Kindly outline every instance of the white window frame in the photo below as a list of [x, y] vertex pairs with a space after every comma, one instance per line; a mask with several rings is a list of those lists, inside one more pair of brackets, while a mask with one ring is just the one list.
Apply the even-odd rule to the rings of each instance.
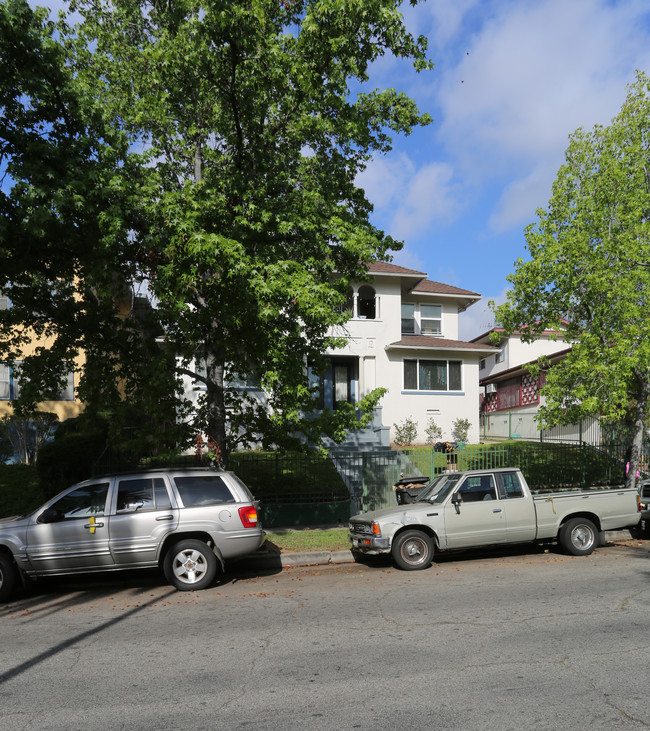
[[[410, 393], [443, 393], [460, 394], [464, 393], [463, 382], [464, 363], [463, 360], [439, 358], [404, 358], [402, 371], [403, 379], [403, 391]], [[446, 363], [446, 388], [426, 389], [421, 387], [421, 368], [420, 364], [424, 362]], [[417, 384], [415, 389], [406, 386], [406, 363], [415, 363]], [[449, 387], [451, 379], [450, 376], [450, 364], [458, 364], [460, 381], [460, 389], [452, 389]]]
[[[419, 311], [420, 309], [420, 331], [422, 335], [439, 336], [442, 334], [442, 306], [433, 304], [420, 304]], [[425, 316], [424, 308], [435, 308], [439, 313], [437, 317]], [[437, 323], [437, 329], [430, 327], [428, 323]]]

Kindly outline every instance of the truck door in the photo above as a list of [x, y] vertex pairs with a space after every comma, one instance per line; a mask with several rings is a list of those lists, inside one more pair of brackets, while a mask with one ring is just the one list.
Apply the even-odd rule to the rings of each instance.
[[507, 543], [534, 541], [537, 531], [534, 505], [530, 497], [526, 497], [517, 472], [502, 472], [497, 474], [498, 489], [504, 510], [506, 523]]
[[166, 535], [176, 530], [179, 519], [179, 509], [172, 507], [169, 488], [165, 479], [161, 476], [153, 477], [131, 477], [118, 480], [115, 488], [114, 507], [109, 523], [110, 551], [117, 566], [155, 564], [158, 559], [158, 550]]
[[33, 568], [40, 572], [53, 574], [78, 570], [110, 568], [113, 563], [108, 544], [108, 527], [106, 515], [106, 504], [110, 482], [96, 482], [70, 489], [55, 501], [45, 507], [28, 527], [26, 553]]
[[448, 548], [459, 548], [493, 544], [506, 542], [506, 524], [502, 503], [498, 498], [494, 476], [491, 474], [466, 476], [456, 493], [461, 498], [462, 502], [455, 504], [450, 501], [446, 503], [444, 511], [445, 521], [445, 530]]

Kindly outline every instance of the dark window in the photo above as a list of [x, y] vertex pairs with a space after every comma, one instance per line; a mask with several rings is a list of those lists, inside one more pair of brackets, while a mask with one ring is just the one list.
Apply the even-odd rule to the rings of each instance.
[[364, 285], [359, 288], [357, 307], [357, 313], [360, 318], [369, 319], [375, 319], [376, 315], [376, 311], [375, 290], [371, 287], [367, 285]]
[[175, 483], [183, 503], [184, 507], [192, 507], [214, 505], [225, 503], [232, 503], [236, 502], [222, 478], [216, 475], [206, 475], [204, 476], [179, 476], [174, 478]]
[[121, 480], [118, 487], [117, 506], [117, 511], [128, 510], [136, 510], [140, 511], [170, 508], [171, 504], [163, 478], [137, 478], [139, 479]]
[[401, 308], [401, 330], [402, 334], [415, 334], [415, 304], [402, 303]]
[[475, 502], [487, 500], [496, 500], [496, 492], [493, 475], [482, 475], [480, 476], [468, 477], [461, 487], [459, 492], [462, 498], [463, 502]]
[[57, 511], [60, 520], [104, 515], [106, 499], [109, 483], [97, 483], [75, 489], [62, 497], [50, 507]]
[[431, 361], [421, 360], [419, 363], [419, 390], [447, 390], [447, 361]]
[[404, 360], [404, 390], [434, 391], [462, 391], [462, 361], [433, 360]]
[[517, 498], [524, 497], [523, 490], [517, 473], [514, 472], [510, 473], [502, 473], [501, 478], [503, 485], [503, 497], [508, 498]]
[[449, 369], [449, 390], [453, 391], [462, 390], [461, 367], [462, 364], [461, 361], [449, 361], [448, 365]]
[[417, 390], [417, 361], [413, 360], [404, 360], [404, 388], [408, 390]]

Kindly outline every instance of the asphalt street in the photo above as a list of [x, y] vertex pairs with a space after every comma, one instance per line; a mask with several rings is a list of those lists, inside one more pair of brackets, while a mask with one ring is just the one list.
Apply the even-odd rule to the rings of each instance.
[[650, 725], [650, 705], [647, 701], [650, 600], [650, 541], [617, 539], [588, 557], [569, 557], [555, 551], [524, 547], [442, 556], [428, 571], [399, 572], [386, 560], [305, 567], [232, 568], [214, 587], [202, 592], [177, 593], [155, 572], [45, 582], [0, 609], [0, 729], [256, 729], [560, 729], [576, 727], [607, 730], [644, 728]]

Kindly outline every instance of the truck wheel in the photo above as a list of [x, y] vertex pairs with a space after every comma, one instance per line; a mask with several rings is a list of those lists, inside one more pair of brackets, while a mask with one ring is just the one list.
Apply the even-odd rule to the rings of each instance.
[[18, 571], [11, 557], [4, 553], [0, 553], [0, 601], [3, 601], [9, 598], [12, 594], [18, 579]]
[[573, 518], [568, 521], [561, 527], [559, 535], [559, 542], [562, 549], [568, 553], [575, 556], [582, 556], [591, 554], [598, 544], [598, 532], [593, 522], [585, 518]]
[[217, 570], [217, 560], [215, 554], [206, 543], [198, 540], [183, 540], [171, 547], [164, 559], [163, 569], [167, 580], [179, 590], [183, 591], [204, 589], [211, 584], [215, 577]]
[[427, 535], [419, 530], [408, 530], [399, 534], [393, 542], [392, 549], [392, 556], [397, 566], [404, 570], [417, 570], [427, 568], [430, 564], [432, 560], [434, 551], [433, 540]]

